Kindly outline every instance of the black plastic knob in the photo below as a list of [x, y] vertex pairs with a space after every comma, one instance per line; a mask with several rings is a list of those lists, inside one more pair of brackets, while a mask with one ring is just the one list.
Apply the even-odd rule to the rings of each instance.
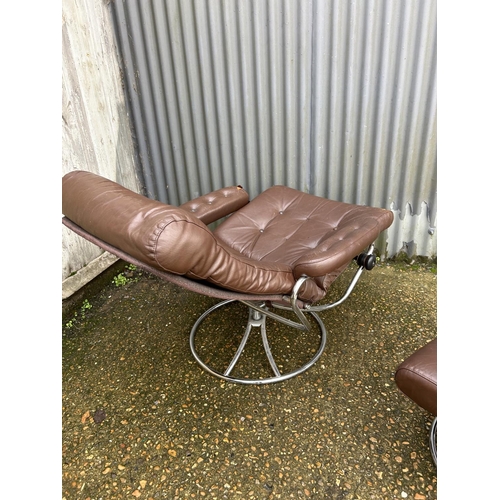
[[370, 270], [374, 268], [376, 263], [376, 259], [375, 255], [371, 254], [361, 253], [363, 254], [358, 255], [356, 259], [356, 261], [359, 266], [363, 266], [366, 270]]

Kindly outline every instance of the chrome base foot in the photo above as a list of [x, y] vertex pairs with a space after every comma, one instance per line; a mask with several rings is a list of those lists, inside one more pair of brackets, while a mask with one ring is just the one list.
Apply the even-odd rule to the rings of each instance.
[[429, 438], [431, 454], [434, 462], [437, 467], [437, 416], [433, 421], [432, 425]]
[[[319, 328], [317, 337], [307, 323], [307, 327], [298, 324], [294, 330], [295, 335], [291, 342], [296, 346], [306, 339], [302, 338], [306, 335], [308, 344], [311, 336], [316, 337], [316, 341], [319, 341], [319, 346], [311, 358], [297, 368], [287, 368], [284, 374], [272, 353], [266, 328], [266, 320], [268, 311], [273, 319], [277, 319], [275, 313], [270, 313], [268, 307], [262, 304], [257, 307], [253, 304], [249, 309], [249, 314], [246, 328], [238, 347], [224, 370], [214, 368], [213, 364], [203, 360], [199, 350], [196, 346], [197, 336], [200, 330], [201, 325], [211, 313], [228, 304], [235, 302], [234, 300], [228, 300], [216, 304], [201, 315], [193, 326], [190, 335], [190, 348], [195, 359], [205, 371], [223, 380], [241, 384], [269, 384], [284, 381], [305, 372], [317, 361], [325, 349], [327, 337], [326, 329], [320, 317], [314, 312], [305, 312], [313, 317]], [[250, 338], [250, 334], [254, 328], [260, 329], [261, 343], [267, 358], [268, 370], [269, 374], [258, 378], [231, 375], [239, 361]], [[205, 343], [210, 343], [218, 334], [216, 330], [220, 324], [218, 322], [215, 327], [211, 328]], [[282, 322], [289, 327], [295, 322], [283, 318]], [[213, 356], [214, 352], [210, 352], [205, 358]], [[219, 348], [226, 351], [225, 345]]]

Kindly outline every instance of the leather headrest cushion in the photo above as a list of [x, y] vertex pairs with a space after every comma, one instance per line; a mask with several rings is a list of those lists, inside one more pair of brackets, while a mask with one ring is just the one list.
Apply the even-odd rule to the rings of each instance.
[[195, 216], [180, 208], [149, 199], [114, 182], [89, 172], [75, 171], [63, 176], [62, 211], [65, 216], [91, 234], [118, 248], [139, 260], [154, 267], [170, 272], [200, 279], [206, 279], [227, 289], [249, 293], [289, 293], [295, 281], [289, 266], [282, 264], [254, 262], [218, 241], [207, 227]]

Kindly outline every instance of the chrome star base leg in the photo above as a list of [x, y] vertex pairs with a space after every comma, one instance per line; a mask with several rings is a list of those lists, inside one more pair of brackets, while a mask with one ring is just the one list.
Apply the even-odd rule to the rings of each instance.
[[[326, 329], [320, 317], [314, 312], [305, 312], [312, 317], [319, 327], [319, 346], [312, 357], [298, 368], [282, 373], [272, 353], [268, 338], [266, 327], [266, 320], [268, 316], [290, 327], [296, 328], [300, 335], [300, 331], [311, 331], [309, 321], [299, 323], [280, 316], [274, 313], [264, 304], [251, 303], [244, 301], [239, 302], [249, 306], [249, 314], [246, 328], [235, 354], [224, 371], [218, 370], [203, 360], [196, 347], [196, 337], [200, 326], [208, 316], [221, 307], [231, 304], [235, 300], [228, 300], [216, 304], [201, 315], [193, 326], [190, 335], [190, 346], [193, 356], [203, 369], [215, 376], [226, 381], [242, 384], [269, 384], [284, 381], [305, 372], [317, 361], [325, 349], [327, 337]], [[232, 376], [233, 371], [238, 363], [254, 328], [260, 330], [261, 342], [267, 358], [270, 376], [261, 378], [251, 378]]]
[[435, 465], [437, 466], [437, 417], [436, 417], [433, 422], [431, 428], [429, 439], [430, 448], [432, 457]]

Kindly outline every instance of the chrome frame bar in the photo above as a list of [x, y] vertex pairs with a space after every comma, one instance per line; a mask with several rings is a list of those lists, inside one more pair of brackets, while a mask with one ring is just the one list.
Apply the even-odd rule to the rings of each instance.
[[[364, 266], [359, 266], [349, 285], [341, 299], [333, 303], [317, 306], [313, 306], [306, 304], [303, 309], [309, 312], [320, 312], [332, 309], [343, 303], [350, 295], [365, 269]], [[308, 279], [313, 279], [307, 276], [303, 276], [298, 280], [290, 297], [291, 307], [281, 304], [273, 302], [273, 307], [284, 310], [288, 310], [293, 309], [300, 318], [300, 316], [296, 310], [303, 312], [293, 303], [296, 302], [298, 293], [303, 283]], [[373, 254], [374, 250], [374, 244], [372, 244], [366, 253], [369, 255]]]

